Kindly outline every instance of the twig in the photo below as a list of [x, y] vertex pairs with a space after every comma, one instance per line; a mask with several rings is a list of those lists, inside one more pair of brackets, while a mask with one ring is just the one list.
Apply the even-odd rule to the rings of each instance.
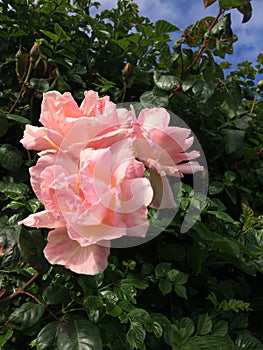
[[41, 274], [40, 273], [36, 273], [29, 281], [25, 283], [22, 287], [12, 294], [0, 300], [1, 303], [12, 299], [16, 297], [17, 295], [22, 294], [24, 293], [25, 289], [29, 287]]
[[25, 80], [24, 80], [18, 96], [11, 108], [10, 107], [9, 114], [11, 114], [13, 112], [18, 103], [21, 99], [22, 98], [25, 91], [25, 88], [28, 82], [28, 81], [31, 71], [33, 67], [32, 61], [30, 61], [30, 62], [27, 73]]
[[125, 103], [124, 102], [126, 96], [127, 88], [127, 84], [126, 79], [124, 79], [123, 88], [123, 93], [121, 101], [121, 103]]
[[[197, 55], [190, 65], [182, 72], [181, 77], [181, 78], [189, 71], [190, 71], [193, 66], [198, 62], [202, 55], [211, 38], [208, 37], [208, 38], [204, 40]], [[209, 27], [208, 30], [208, 34], [210, 33], [213, 28], [216, 24], [219, 18], [224, 12], [224, 10], [223, 9], [219, 9], [217, 16], [215, 18], [212, 23]]]

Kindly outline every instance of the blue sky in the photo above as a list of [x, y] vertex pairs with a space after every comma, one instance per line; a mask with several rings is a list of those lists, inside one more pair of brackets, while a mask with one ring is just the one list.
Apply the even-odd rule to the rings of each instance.
[[[139, 6], [140, 14], [149, 18], [153, 21], [157, 21], [159, 19], [164, 19], [183, 29], [201, 19], [207, 16], [216, 16], [218, 9], [218, 1], [206, 9], [203, 6], [203, 0], [134, 0]], [[238, 36], [239, 40], [234, 45], [234, 55], [225, 58], [233, 64], [246, 60], [255, 62], [259, 53], [263, 53], [263, 26], [262, 22], [263, 6], [263, 0], [252, 0], [253, 14], [249, 22], [243, 24], [242, 21], [243, 16], [235, 9], [231, 10], [232, 26], [233, 32]], [[116, 6], [117, 0], [101, 0], [101, 9], [107, 8], [109, 9]], [[180, 32], [175, 33], [175, 39], [179, 38]]]

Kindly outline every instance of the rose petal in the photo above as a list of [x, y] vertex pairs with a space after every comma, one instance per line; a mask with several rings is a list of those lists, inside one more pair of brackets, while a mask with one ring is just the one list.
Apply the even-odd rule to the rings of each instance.
[[56, 228], [65, 226], [65, 222], [64, 218], [61, 214], [61, 213], [56, 212], [52, 212], [45, 210], [43, 211], [29, 215], [28, 217], [19, 222], [20, 226], [22, 224], [30, 227], [34, 227], [39, 228], [39, 227]]
[[105, 246], [90, 244], [84, 247], [79, 245], [77, 241], [73, 241], [69, 238], [65, 227], [61, 228], [58, 228], [49, 232], [47, 245], [44, 250], [44, 254], [48, 261], [52, 264], [56, 264], [63, 265], [67, 268], [74, 272], [81, 274], [91, 275], [95, 275], [99, 273], [104, 270], [107, 266], [108, 262], [107, 263], [108, 256], [110, 252], [110, 248]]

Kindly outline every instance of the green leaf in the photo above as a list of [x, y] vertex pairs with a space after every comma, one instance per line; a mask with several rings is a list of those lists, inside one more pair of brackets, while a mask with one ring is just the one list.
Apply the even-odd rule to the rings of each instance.
[[102, 350], [102, 342], [100, 334], [98, 328], [94, 324], [87, 320], [82, 319], [78, 319], [72, 320], [69, 319], [65, 324], [61, 324], [57, 337], [56, 342], [56, 349], [61, 350], [74, 350], [78, 349], [93, 350]]
[[1, 328], [0, 339], [0, 345], [1, 347], [6, 344], [9, 339], [13, 336], [14, 331], [10, 327], [6, 326], [2, 326]]
[[255, 337], [250, 334], [249, 332], [245, 331], [241, 332], [239, 332], [235, 343], [236, 347], [237, 350], [263, 350], [263, 346], [261, 342]]
[[156, 338], [160, 338], [161, 337], [163, 333], [163, 329], [161, 325], [157, 322], [156, 321], [152, 322], [149, 322], [145, 324], [144, 325], [145, 328], [147, 332], [153, 333]]
[[243, 14], [243, 18], [242, 23], [245, 23], [249, 21], [252, 16], [252, 6], [250, 2], [250, 0], [247, 0], [247, 2], [245, 4], [238, 7], [237, 8], [238, 11]]
[[31, 198], [31, 199], [27, 201], [26, 206], [26, 207], [30, 212], [35, 213], [41, 206], [41, 204], [37, 198]]
[[28, 303], [25, 303], [20, 307], [15, 310], [10, 316], [10, 322], [13, 328], [17, 329], [18, 330], [23, 330], [29, 328], [30, 328], [36, 324], [43, 315], [45, 310], [45, 308], [43, 304], [38, 304], [30, 302], [26, 302]]
[[222, 192], [224, 188], [224, 183], [217, 181], [212, 181], [209, 185], [209, 193], [210, 195], [214, 195], [218, 194]]
[[222, 94], [223, 100], [221, 104], [221, 106], [227, 114], [229, 118], [231, 118], [235, 117], [237, 111], [242, 99], [241, 95], [241, 91], [239, 86], [237, 83], [233, 82], [226, 81], [222, 81]]
[[46, 244], [45, 240], [41, 234], [38, 230], [34, 230], [28, 231], [24, 228], [20, 233], [18, 242], [21, 253], [24, 258], [29, 264], [31, 266], [36, 270], [43, 274], [47, 272], [49, 268], [49, 265], [43, 254], [43, 250]]
[[197, 331], [199, 335], [205, 335], [211, 332], [212, 328], [212, 322], [210, 318], [207, 313], [199, 316], [197, 326]]
[[51, 284], [44, 290], [42, 295], [43, 299], [47, 305], [53, 305], [68, 302], [70, 299], [69, 291], [67, 290], [69, 289], [62, 285], [61, 285], [58, 283], [53, 283], [55, 284]]
[[227, 10], [241, 6], [243, 6], [250, 2], [250, 0], [219, 0], [220, 9], [221, 8]]
[[175, 269], [171, 269], [173, 270], [168, 271], [166, 275], [167, 280], [176, 284], [184, 284], [186, 283], [188, 279], [188, 275]]
[[155, 24], [155, 31], [157, 35], [158, 35], [170, 32], [174, 32], [179, 30], [181, 29], [165, 20], [158, 20]]
[[31, 124], [31, 121], [30, 120], [23, 117], [19, 115], [13, 114], [8, 114], [6, 115], [7, 119], [12, 120], [19, 123], [24, 124]]
[[48, 91], [49, 89], [49, 82], [45, 79], [31, 78], [30, 81], [30, 87], [35, 90], [41, 93], [44, 93]]
[[130, 44], [129, 40], [125, 39], [118, 39], [120, 40], [115, 40], [115, 43], [119, 46], [124, 50], [126, 50]]
[[207, 211], [207, 213], [208, 213], [215, 216], [216, 217], [220, 220], [231, 223], [232, 223], [236, 222], [230, 217], [230, 215], [224, 212], [216, 211]]
[[116, 303], [108, 302], [106, 305], [106, 313], [114, 317], [117, 317], [121, 315], [122, 313], [122, 308], [115, 304]]
[[181, 79], [175, 76], [169, 75], [163, 75], [156, 72], [155, 72], [153, 77], [155, 85], [160, 89], [166, 91], [171, 91], [175, 88], [177, 84], [181, 85], [182, 83]]
[[64, 323], [54, 322], [50, 323], [43, 328], [38, 335], [36, 340], [37, 348], [39, 350], [46, 350], [50, 349], [63, 350], [79, 350], [83, 349], [88, 350], [102, 350], [102, 342], [100, 334], [98, 328], [94, 324], [87, 320], [81, 319], [68, 319]]
[[148, 108], [161, 107], [167, 108], [169, 103], [169, 97], [168, 93], [164, 91], [157, 88], [155, 88], [151, 91], [148, 91], [142, 94], [140, 98], [140, 101], [144, 108]]
[[216, 0], [203, 0], [204, 6], [204, 8], [206, 8], [213, 4]]
[[148, 281], [141, 276], [136, 273], [129, 273], [127, 276], [127, 281], [133, 286], [138, 289], [143, 290], [147, 288], [149, 284]]
[[8, 197], [12, 199], [17, 200], [18, 197], [23, 197], [27, 195], [29, 191], [29, 187], [26, 184], [22, 183], [15, 183], [12, 178], [9, 178], [4, 181], [0, 181], [0, 193], [3, 193]]
[[158, 284], [159, 288], [163, 295], [165, 295], [171, 293], [172, 289], [172, 283], [164, 279], [161, 279]]
[[235, 154], [237, 158], [243, 154], [243, 148], [245, 137], [245, 131], [239, 130], [223, 129], [222, 132], [224, 134], [225, 138], [225, 149], [227, 154]]
[[141, 349], [145, 339], [146, 335], [146, 333], [142, 326], [140, 322], [131, 322], [130, 328], [129, 329], [127, 333], [127, 340], [130, 345], [131, 345], [132, 349]]
[[145, 310], [140, 308], [135, 308], [129, 312], [129, 317], [134, 321], [144, 323], [145, 321], [149, 321], [150, 319], [149, 313]]
[[219, 320], [215, 325], [214, 323], [213, 330], [213, 335], [223, 336], [221, 337], [223, 337], [227, 335], [228, 331], [228, 324], [227, 322], [223, 320]]
[[64, 42], [70, 41], [71, 39], [72, 38], [68, 35], [67, 34], [63, 29], [58, 23], [55, 23], [54, 26], [54, 30], [55, 32], [58, 36], [59, 42], [63, 43]]
[[197, 336], [190, 339], [188, 343], [189, 345], [189, 349], [212, 350], [210, 349], [217, 350], [232, 350], [233, 348], [232, 342], [226, 337], [223, 337], [211, 335], [206, 335], [204, 336]]
[[155, 268], [155, 274], [157, 278], [158, 278], [166, 276], [167, 272], [171, 269], [171, 263], [163, 262], [159, 263]]
[[60, 323], [55, 321], [54, 322], [48, 323], [40, 332], [37, 337], [36, 342], [37, 350], [44, 350], [55, 349], [56, 340], [58, 332], [60, 327]]
[[193, 321], [189, 318], [188, 317], [184, 317], [180, 319], [179, 324], [179, 328], [181, 329], [185, 329], [186, 331], [186, 336], [187, 338], [193, 335], [195, 328]]
[[185, 286], [181, 285], [176, 285], [175, 283], [174, 288], [174, 290], [178, 296], [182, 298], [187, 299], [187, 294]]
[[11, 270], [15, 268], [18, 264], [19, 263], [20, 255], [19, 249], [18, 249], [16, 245], [12, 250], [8, 251], [7, 249], [6, 252], [3, 256], [2, 261], [2, 268], [7, 270]]
[[0, 239], [1, 253], [2, 257], [5, 253], [7, 253], [11, 252], [17, 243], [18, 237], [21, 230], [21, 226], [19, 225], [10, 225], [6, 223], [0, 221]]
[[197, 99], [201, 102], [205, 103], [214, 93], [215, 89], [214, 83], [212, 82], [205, 82], [198, 80], [196, 80], [192, 87], [192, 90], [195, 97]]
[[1, 145], [0, 146], [0, 166], [4, 167], [6, 169], [11, 172], [14, 172], [18, 170], [21, 166], [23, 162], [22, 154], [21, 153], [17, 148], [12, 145], [8, 144], [3, 144]]
[[58, 35], [47, 30], [44, 30], [40, 29], [40, 33], [41, 32], [56, 43], [59, 41], [59, 35]]

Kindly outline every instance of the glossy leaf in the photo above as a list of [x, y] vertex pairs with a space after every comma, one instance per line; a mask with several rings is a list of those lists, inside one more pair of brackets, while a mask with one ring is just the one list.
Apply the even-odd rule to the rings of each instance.
[[175, 76], [169, 75], [163, 75], [155, 72], [154, 75], [154, 82], [159, 89], [166, 91], [171, 91], [175, 88], [177, 84], [180, 85], [181, 85], [182, 82], [181, 79]]
[[53, 348], [59, 350], [79, 350], [83, 349], [88, 350], [102, 350], [102, 343], [101, 339], [100, 334], [97, 327], [89, 321], [82, 319], [72, 319], [65, 322], [66, 323], [53, 322], [46, 325], [41, 331], [38, 335], [36, 340], [37, 348], [41, 350]]
[[169, 102], [168, 95], [166, 92], [155, 88], [154, 90], [143, 93], [140, 98], [140, 101], [144, 108], [164, 107], [167, 107]]
[[45, 308], [43, 304], [37, 304], [32, 302], [29, 302], [25, 303], [14, 311], [10, 316], [9, 320], [12, 327], [18, 330], [24, 330], [29, 328], [35, 325], [43, 315], [45, 310]]

